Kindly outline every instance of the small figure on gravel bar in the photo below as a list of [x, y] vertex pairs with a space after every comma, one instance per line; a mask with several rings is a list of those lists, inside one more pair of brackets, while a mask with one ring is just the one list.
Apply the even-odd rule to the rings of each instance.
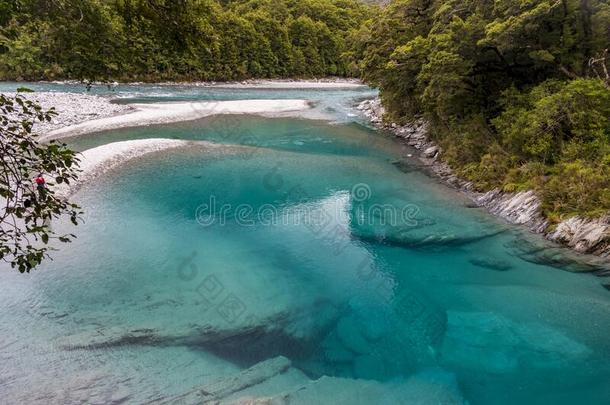
[[44, 197], [46, 193], [46, 182], [42, 174], [42, 173], [35, 178], [36, 186], [37, 184], [37, 189], [42, 198], [43, 197]]

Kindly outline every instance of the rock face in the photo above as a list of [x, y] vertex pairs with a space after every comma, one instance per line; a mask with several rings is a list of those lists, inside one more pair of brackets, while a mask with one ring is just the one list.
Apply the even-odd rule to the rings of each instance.
[[527, 191], [514, 194], [504, 193], [497, 189], [494, 189], [475, 198], [475, 202], [480, 206], [487, 208], [490, 212], [500, 217], [513, 224], [525, 225], [534, 231], [540, 233], [544, 232], [548, 225], [547, 221], [543, 218], [540, 212], [540, 207], [541, 203], [533, 191]]
[[382, 122], [383, 115], [385, 114], [385, 110], [381, 103], [381, 99], [377, 98], [376, 99], [366, 100], [361, 103], [357, 108], [372, 122], [377, 124]]
[[372, 100], [366, 100], [357, 107], [375, 126], [388, 130], [414, 148], [419, 151], [419, 158], [427, 169], [447, 184], [468, 193], [478, 206], [484, 207], [494, 214], [511, 223], [525, 226], [534, 232], [542, 234], [549, 240], [560, 243], [571, 248], [580, 253], [586, 253], [598, 255], [604, 257], [610, 257], [610, 216], [594, 219], [588, 219], [577, 217], [570, 218], [560, 223], [554, 231], [549, 232], [549, 225], [540, 210], [541, 202], [532, 190], [515, 193], [506, 193], [497, 189], [484, 193], [473, 192], [473, 184], [458, 177], [454, 174], [449, 166], [438, 159], [443, 152], [436, 144], [428, 139], [428, 126], [426, 122], [420, 119], [403, 126], [383, 122], [384, 109], [379, 98]]
[[426, 158], [434, 158], [437, 154], [439, 152], [439, 148], [436, 146], [431, 146], [424, 151], [423, 154]]
[[591, 220], [578, 217], [573, 217], [559, 224], [554, 232], [549, 234], [549, 239], [566, 244], [579, 252], [589, 252], [608, 257], [610, 254], [610, 217], [606, 216], [601, 218]]

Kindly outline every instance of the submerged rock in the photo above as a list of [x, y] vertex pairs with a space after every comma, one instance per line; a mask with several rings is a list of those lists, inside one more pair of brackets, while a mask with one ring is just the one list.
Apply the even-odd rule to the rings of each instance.
[[309, 405], [313, 404], [326, 405], [392, 405], [399, 404], [420, 405], [437, 404], [450, 405], [467, 404], [459, 389], [454, 375], [440, 369], [430, 369], [407, 378], [385, 383], [369, 380], [328, 377], [323, 377], [291, 391], [277, 395], [260, 398], [243, 398], [233, 401], [221, 402], [222, 404], [243, 405], [248, 404], [297, 405]]
[[531, 263], [549, 266], [572, 272], [594, 272], [602, 274], [610, 270], [610, 263], [602, 259], [582, 256], [565, 248], [550, 243], [543, 240], [537, 244], [522, 238], [513, 241], [508, 247], [518, 257], [526, 261]]
[[[187, 346], [208, 351], [216, 355], [241, 365], [253, 364], [265, 358], [281, 355], [288, 355], [292, 357], [305, 356], [319, 340], [328, 332], [329, 325], [335, 324], [338, 312], [334, 307], [322, 303], [298, 310], [281, 312], [264, 319], [251, 318], [240, 325], [213, 324], [199, 324], [175, 325], [168, 327], [164, 324], [151, 323], [137, 327], [118, 326], [98, 327], [59, 339], [58, 345], [65, 350], [92, 350], [130, 345], [161, 346]], [[314, 323], [311, 319], [310, 313], [318, 313]]]
[[358, 321], [352, 316], [348, 316], [346, 317], [342, 317], [339, 321], [336, 328], [337, 335], [344, 347], [345, 347], [355, 353], [364, 354], [372, 352], [372, 347], [368, 340], [362, 335], [362, 325], [359, 325]]
[[478, 242], [498, 235], [507, 231], [503, 229], [493, 232], [479, 235], [469, 236], [459, 235], [441, 232], [424, 234], [416, 236], [408, 235], [404, 232], [399, 234], [393, 234], [389, 233], [376, 235], [369, 235], [362, 233], [352, 232], [352, 237], [363, 242], [378, 244], [409, 249], [440, 249], [466, 245]]
[[506, 271], [511, 270], [513, 266], [509, 262], [491, 257], [483, 257], [479, 258], [475, 258], [468, 261], [476, 266], [493, 270], [498, 271]]
[[[437, 351], [440, 347], [446, 328], [446, 316], [445, 311], [433, 304], [425, 297], [418, 293], [402, 289], [403, 293], [386, 306], [374, 308], [370, 306], [359, 307], [357, 303], [353, 303], [352, 311], [343, 316], [332, 331], [327, 335], [322, 344], [326, 363], [334, 364], [339, 368], [347, 366], [352, 371], [342, 375], [352, 375], [358, 378], [375, 379], [385, 381], [426, 366], [435, 364]], [[329, 366], [326, 374], [331, 374], [335, 367]]]
[[354, 377], [362, 379], [371, 379], [386, 380], [394, 376], [390, 369], [389, 371], [387, 364], [381, 356], [377, 354], [368, 354], [366, 355], [361, 355], [354, 359], [353, 365]]
[[570, 362], [587, 359], [593, 353], [587, 346], [568, 337], [560, 331], [542, 323], [520, 323], [492, 312], [464, 312], [448, 311], [448, 326], [442, 348], [442, 362], [456, 367], [495, 373], [511, 373], [522, 367], [559, 368]]
[[211, 383], [204, 385], [186, 393], [170, 399], [158, 401], [159, 404], [180, 404], [215, 403], [233, 394], [263, 383], [268, 380], [278, 375], [286, 372], [293, 365], [289, 359], [282, 356], [266, 360], [240, 372], [238, 374], [219, 379]]

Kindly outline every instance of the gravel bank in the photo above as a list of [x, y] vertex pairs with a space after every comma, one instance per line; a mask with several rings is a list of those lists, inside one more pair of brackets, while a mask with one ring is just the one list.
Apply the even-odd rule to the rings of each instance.
[[[78, 124], [87, 121], [107, 117], [111, 117], [133, 111], [132, 107], [126, 105], [112, 104], [109, 99], [100, 96], [72, 93], [48, 92], [38, 92], [34, 93], [19, 93], [22, 97], [36, 102], [41, 105], [44, 110], [48, 110], [54, 108], [58, 115], [54, 116], [52, 122], [37, 122], [34, 126], [33, 130], [37, 133], [43, 135], [47, 133], [64, 127]], [[14, 96], [16, 93], [4, 93], [8, 96]]]

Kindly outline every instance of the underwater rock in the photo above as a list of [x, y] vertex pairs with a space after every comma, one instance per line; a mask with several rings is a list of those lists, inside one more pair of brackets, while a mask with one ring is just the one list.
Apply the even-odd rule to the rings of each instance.
[[565, 248], [553, 245], [549, 242], [541, 241], [544, 243], [535, 244], [525, 239], [519, 238], [512, 241], [508, 247], [512, 250], [515, 255], [523, 260], [531, 263], [549, 266], [572, 272], [593, 272], [602, 273], [610, 270], [610, 263], [603, 259], [599, 258], [582, 256]]
[[400, 171], [404, 173], [410, 173], [419, 170], [419, 169], [418, 165], [400, 160], [395, 160], [397, 161], [393, 161], [390, 163]]
[[60, 346], [65, 350], [73, 350], [86, 349], [90, 350], [99, 349], [129, 345], [154, 345], [164, 341], [166, 342], [171, 341], [177, 338], [176, 336], [160, 336], [155, 329], [147, 328], [126, 329], [119, 327], [110, 327], [107, 328], [84, 331], [61, 339]]
[[[298, 384], [293, 384], [299, 380], [280, 381], [276, 384], [271, 384], [295, 369], [290, 368], [259, 383], [238, 391], [221, 398], [218, 394], [213, 397], [202, 397], [197, 395], [197, 391], [160, 403], [167, 404], [183, 404], [200, 403], [220, 405], [366, 405], [374, 404], [381, 405], [409, 404], [418, 405], [438, 404], [449, 405], [465, 405], [469, 403], [463, 398], [454, 375], [438, 368], [428, 369], [409, 377], [405, 377], [384, 383], [378, 381], [324, 376], [316, 380], [304, 381]], [[292, 387], [284, 386], [293, 383]], [[233, 391], [229, 388], [226, 392]], [[236, 388], [242, 384], [236, 384]]]
[[387, 366], [391, 365], [384, 361], [384, 359], [377, 355], [371, 354], [361, 355], [354, 359], [353, 366], [354, 377], [362, 379], [370, 379], [385, 380], [390, 378], [394, 375], [393, 370]]
[[427, 365], [436, 361], [436, 350], [441, 346], [447, 327], [447, 315], [445, 310], [436, 306], [423, 295], [413, 290], [408, 291], [403, 289], [403, 293], [395, 299], [393, 310], [396, 318], [393, 332], [387, 336], [391, 343], [386, 347], [401, 347], [401, 353], [387, 353], [395, 359], [407, 358], [417, 366]]
[[427, 404], [438, 404], [455, 405], [460, 404], [464, 405], [468, 404], [460, 391], [457, 380], [455, 375], [437, 367], [436, 368], [426, 369], [408, 378], [402, 389], [403, 403], [424, 405]]
[[440, 249], [466, 245], [478, 242], [498, 235], [507, 231], [505, 230], [501, 230], [481, 235], [471, 236], [460, 236], [453, 234], [444, 234], [440, 233], [426, 234], [417, 237], [406, 235], [404, 232], [399, 235], [386, 234], [380, 235], [360, 234], [362, 233], [352, 232], [352, 237], [363, 242], [378, 244], [395, 247], [399, 247], [407, 249]]
[[513, 268], [513, 267], [509, 262], [491, 257], [483, 257], [479, 258], [476, 258], [469, 260], [470, 263], [476, 266], [493, 270], [498, 271], [507, 271]]
[[[236, 326], [201, 324], [175, 325], [169, 328], [165, 325], [147, 324], [140, 327], [101, 326], [59, 339], [58, 345], [65, 350], [91, 350], [130, 345], [169, 346], [188, 346], [206, 350], [242, 365], [250, 365], [267, 358], [284, 354], [293, 357], [305, 355], [315, 343], [328, 333], [329, 325], [335, 325], [337, 312], [332, 306], [320, 302], [312, 307], [286, 312], [281, 312], [264, 319], [250, 318], [248, 322]], [[313, 322], [309, 313], [321, 314]]]
[[182, 395], [167, 400], [159, 401], [160, 404], [177, 404], [214, 403], [235, 393], [262, 383], [278, 375], [286, 372], [293, 365], [289, 359], [280, 356], [262, 362], [242, 371], [236, 375], [231, 376], [219, 379], [211, 383], [202, 386]]
[[371, 353], [372, 347], [367, 340], [361, 333], [362, 328], [352, 316], [347, 316], [340, 319], [336, 327], [337, 335], [340, 340], [346, 348], [356, 353], [362, 354]]
[[324, 350], [324, 354], [325, 358], [331, 362], [338, 363], [350, 363], [354, 360], [355, 354], [344, 347], [344, 346], [338, 339], [334, 333], [324, 340], [323, 344]]
[[464, 312], [448, 311], [448, 326], [442, 348], [442, 361], [454, 367], [463, 368], [500, 374], [514, 372], [524, 363], [529, 367], [557, 368], [576, 360], [584, 360], [592, 354], [588, 347], [568, 337], [559, 330], [544, 324], [515, 322], [498, 314], [489, 312]]
[[245, 398], [231, 402], [224, 402], [232, 405], [243, 404], [302, 405], [368, 405], [372, 404], [381, 405], [394, 405], [398, 404], [421, 405], [435, 404], [452, 405], [463, 405], [467, 404], [458, 387], [455, 377], [451, 374], [439, 369], [425, 371], [410, 377], [384, 383], [372, 380], [352, 379], [325, 376], [287, 393], [269, 397], [259, 398]]
[[[350, 303], [352, 310], [341, 318], [334, 329], [325, 338], [322, 345], [327, 363], [335, 364], [328, 368], [351, 366], [351, 371], [343, 375], [354, 375], [359, 378], [372, 378], [380, 380], [388, 380], [398, 375], [434, 364], [446, 329], [447, 318], [444, 310], [440, 309], [421, 294], [403, 289], [403, 293], [393, 299], [391, 303], [382, 306], [374, 307], [357, 302]], [[324, 373], [337, 375], [329, 372]]]

